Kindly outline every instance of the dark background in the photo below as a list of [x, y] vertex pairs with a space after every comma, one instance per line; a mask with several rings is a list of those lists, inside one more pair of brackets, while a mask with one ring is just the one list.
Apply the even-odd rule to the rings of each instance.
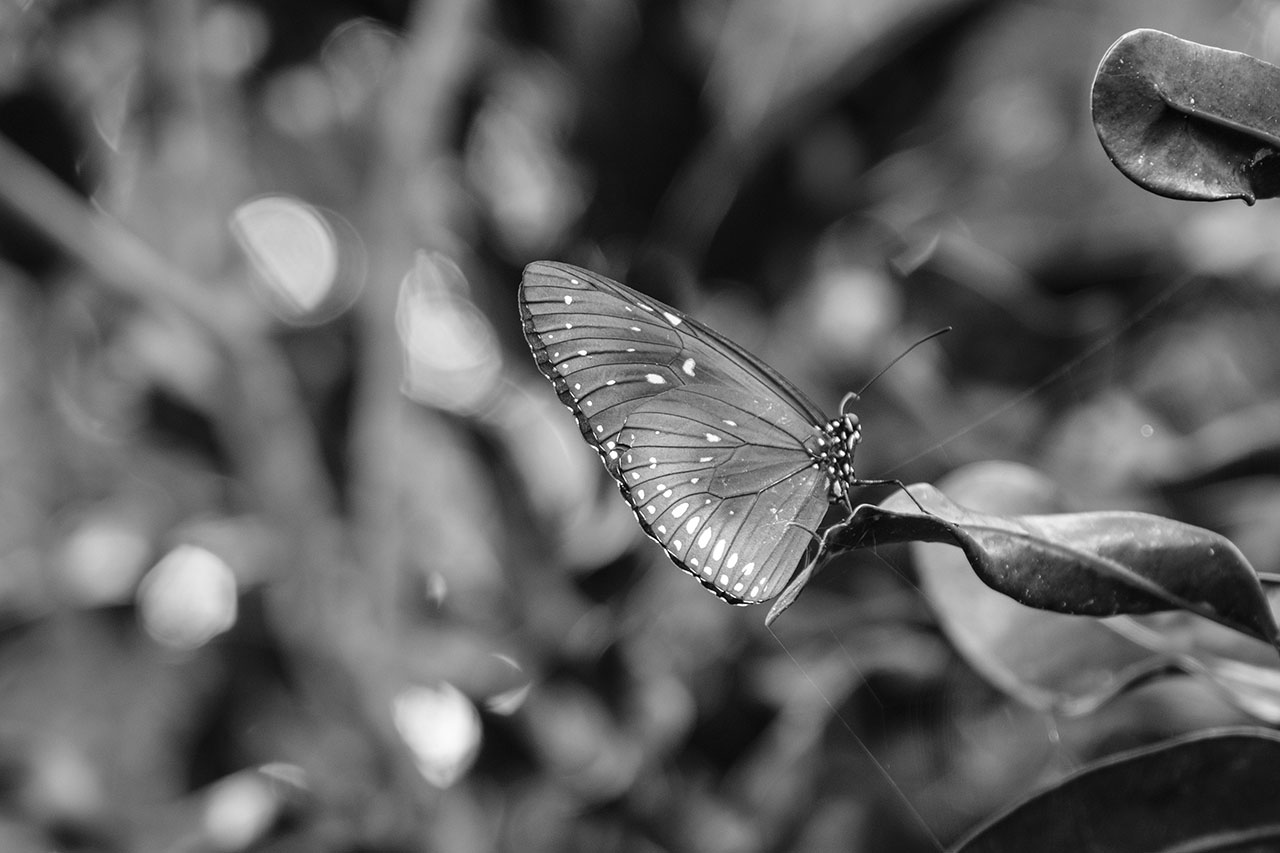
[[1239, 432], [1204, 439], [1203, 427], [1276, 400], [1280, 220], [1273, 205], [1192, 205], [1149, 196], [1110, 167], [1089, 122], [1088, 87], [1106, 46], [1139, 25], [1278, 60], [1280, 8], [1271, 3], [888, 0], [490, 0], [265, 2], [32, 0], [0, 8], [0, 201], [0, 846], [7, 850], [659, 851], [930, 850], [1062, 771], [1123, 746], [1243, 716], [1204, 686], [1156, 684], [1081, 720], [1028, 709], [987, 683], [953, 649], [903, 554], [891, 549], [837, 560], [768, 632], [762, 608], [730, 609], [675, 569], [642, 534], [524, 348], [515, 301], [521, 266], [540, 257], [584, 264], [679, 306], [760, 354], [828, 409], [930, 329], [956, 327], [894, 367], [856, 406], [865, 426], [859, 474], [929, 481], [977, 459], [1024, 461], [1051, 475], [1077, 508], [1145, 508], [1226, 532], [1265, 571], [1280, 564], [1280, 488], [1261, 462], [1207, 488], [1153, 488], [1234, 449]]

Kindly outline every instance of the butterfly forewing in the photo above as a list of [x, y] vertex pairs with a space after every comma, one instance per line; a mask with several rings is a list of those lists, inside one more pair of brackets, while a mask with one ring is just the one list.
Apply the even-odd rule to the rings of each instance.
[[521, 306], [525, 335], [544, 375], [551, 380], [561, 398], [577, 414], [584, 436], [605, 455], [627, 415], [646, 398], [685, 384], [720, 384], [753, 392], [765, 399], [776, 400], [793, 414], [797, 431], [822, 422], [824, 416], [803, 394], [768, 366], [726, 338], [679, 311], [616, 282], [575, 266], [537, 261], [526, 268], [521, 287]]
[[824, 416], [799, 390], [752, 354], [688, 316], [623, 285], [580, 268], [539, 261], [525, 269], [520, 300], [524, 331], [539, 367], [574, 414], [585, 437], [598, 450], [646, 530], [678, 564], [727, 599], [746, 602], [762, 601], [775, 596], [794, 570], [827, 506], [827, 481], [805, 446], [819, 437]]

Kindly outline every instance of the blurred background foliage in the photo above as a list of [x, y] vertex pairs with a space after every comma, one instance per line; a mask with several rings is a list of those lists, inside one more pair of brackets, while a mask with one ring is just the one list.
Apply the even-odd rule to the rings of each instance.
[[1273, 205], [1196, 206], [1146, 195], [1107, 164], [1088, 118], [1088, 85], [1106, 46], [1139, 25], [1280, 60], [1280, 9], [1275, 4], [1076, 0], [317, 0], [9, 0], [0, 10], [0, 848], [17, 851], [931, 850], [1036, 784], [1118, 748], [1210, 724], [1253, 719], [1196, 679], [1161, 680], [1080, 718], [1030, 706], [985, 681], [951, 644], [901, 553], [853, 554], [831, 565], [769, 633], [761, 609], [726, 608], [647, 543], [525, 350], [514, 299], [521, 266], [537, 257], [579, 262], [683, 307], [759, 354], [829, 408], [925, 331], [950, 323], [957, 331], [898, 364], [861, 400], [863, 476], [931, 480], [976, 459], [1022, 461], [1049, 474], [1076, 508], [1144, 508], [1224, 531], [1264, 571], [1280, 565], [1276, 411], [1280, 372], [1280, 220]]

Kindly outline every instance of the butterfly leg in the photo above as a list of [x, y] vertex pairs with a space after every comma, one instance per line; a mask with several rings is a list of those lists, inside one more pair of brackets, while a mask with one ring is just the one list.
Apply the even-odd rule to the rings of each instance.
[[825, 541], [825, 537], [821, 536], [815, 531], [803, 526], [798, 523], [793, 521], [786, 522], [786, 527], [796, 527], [804, 531], [811, 539], [810, 547], [817, 545], [819, 549], [818, 554], [815, 558], [822, 553], [822, 549]]
[[776, 617], [791, 605], [802, 590], [831, 555], [826, 544], [831, 531], [842, 526], [842, 523], [833, 525], [821, 536], [808, 530], [818, 548], [811, 558], [806, 555], [806, 560], [803, 566], [791, 579], [778, 596], [765, 620], [767, 625], [771, 624]]
[[[910, 492], [902, 481], [895, 479], [858, 479], [853, 481], [851, 485], [860, 486], [891, 485], [897, 486], [916, 506], [922, 513], [930, 514], [916, 499]], [[848, 491], [844, 496], [845, 502], [851, 513], [853, 508], [852, 508]]]

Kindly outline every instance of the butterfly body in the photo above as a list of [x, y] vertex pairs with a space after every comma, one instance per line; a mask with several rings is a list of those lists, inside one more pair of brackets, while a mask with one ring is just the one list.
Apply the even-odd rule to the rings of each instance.
[[858, 418], [851, 413], [828, 419], [790, 382], [746, 350], [687, 315], [612, 280], [564, 263], [536, 262], [526, 267], [519, 294], [524, 333], [539, 367], [577, 419], [582, 435], [598, 452], [646, 533], [661, 545], [675, 563], [730, 603], [754, 603], [775, 597], [792, 576], [831, 502], [846, 502], [850, 487], [860, 483], [853, 472], [853, 455], [861, 436]]

